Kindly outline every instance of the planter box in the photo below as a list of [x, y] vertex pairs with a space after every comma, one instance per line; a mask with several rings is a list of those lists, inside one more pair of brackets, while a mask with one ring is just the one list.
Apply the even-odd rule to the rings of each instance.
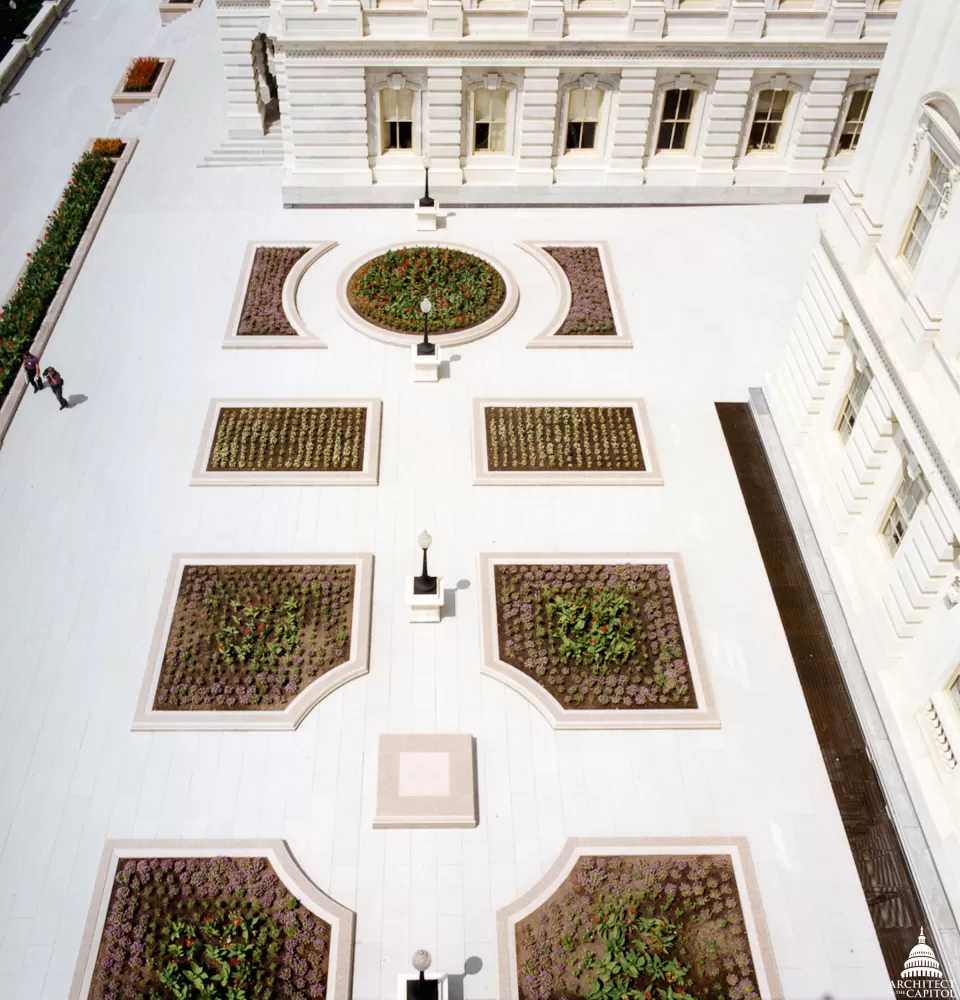
[[162, 90], [172, 69], [174, 62], [173, 58], [160, 58], [161, 67], [151, 91], [125, 92], [123, 88], [133, 61], [128, 65], [111, 98], [115, 116], [119, 116], [132, 108], [143, 104], [150, 100], [158, 97]]
[[[78, 245], [68, 269], [38, 331], [30, 348], [30, 352], [40, 357], [62, 312], [76, 279], [126, 168], [138, 143], [138, 139], [128, 139], [122, 155], [115, 160], [115, 167], [85, 232]], [[0, 445], [3, 440], [28, 384], [21, 374], [14, 383], [0, 408]], [[26, 265], [25, 261], [6, 298], [12, 293]], [[92, 145], [92, 139], [86, 149]]]
[[0, 98], [12, 84], [22, 68], [29, 60], [31, 56], [27, 41], [14, 41], [10, 50], [0, 63]]
[[188, 0], [188, 2], [174, 3], [161, 3], [159, 8], [161, 24], [166, 24], [174, 20], [179, 16], [199, 8], [203, 0]]

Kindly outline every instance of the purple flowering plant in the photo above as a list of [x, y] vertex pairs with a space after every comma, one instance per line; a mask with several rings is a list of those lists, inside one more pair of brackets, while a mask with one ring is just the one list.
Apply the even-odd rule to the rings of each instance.
[[544, 247], [545, 251], [560, 265], [570, 284], [572, 296], [571, 306], [557, 335], [616, 335], [617, 331], [613, 315], [599, 251], [596, 247]]
[[539, 564], [530, 565], [497, 565], [494, 570], [499, 651], [501, 658], [539, 683], [567, 709], [624, 709], [695, 708], [697, 704], [669, 570], [664, 564]]
[[119, 863], [100, 942], [90, 992], [90, 1000], [322, 1000], [326, 996], [331, 928], [287, 890], [265, 858], [129, 859]]
[[255, 252], [237, 331], [237, 336], [298, 336], [289, 322], [282, 308], [282, 291], [284, 283], [292, 268], [308, 251], [309, 247], [258, 247]]
[[520, 1000], [759, 1000], [757, 980], [731, 858], [721, 855], [690, 856], [620, 856], [582, 857], [552, 897], [518, 924], [515, 933]]

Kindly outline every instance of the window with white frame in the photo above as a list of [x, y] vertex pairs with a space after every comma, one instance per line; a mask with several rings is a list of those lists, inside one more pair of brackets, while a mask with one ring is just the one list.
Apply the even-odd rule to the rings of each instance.
[[908, 228], [901, 251], [901, 256], [911, 268], [915, 267], [921, 255], [944, 199], [949, 179], [949, 172], [945, 164], [936, 153], [931, 153], [931, 164]]
[[953, 701], [954, 706], [959, 713], [960, 711], [960, 673], [953, 680], [948, 689]]
[[573, 89], [569, 92], [565, 148], [567, 152], [576, 151], [591, 151], [595, 149], [602, 102], [604, 93], [600, 88], [588, 89]]
[[683, 151], [686, 147], [697, 95], [696, 89], [668, 89], [664, 94], [660, 125], [657, 142], [657, 151]]
[[473, 149], [475, 153], [506, 153], [507, 119], [508, 101], [509, 95], [506, 89], [481, 89], [474, 92], [474, 138]]
[[404, 87], [400, 89], [386, 88], [380, 91], [381, 137], [382, 152], [397, 150], [413, 150], [413, 119], [414, 93], [410, 88]]
[[766, 89], [758, 93], [753, 120], [747, 142], [747, 152], [771, 151], [776, 149], [788, 106], [791, 98], [791, 91], [784, 89]]
[[902, 479], [881, 528], [881, 534], [886, 543], [891, 555], [896, 553], [917, 510], [929, 494], [929, 487], [922, 472], [918, 471], [913, 478], [906, 474]]
[[837, 152], [851, 152], [856, 150], [873, 94], [873, 90], [860, 90], [853, 93], [848, 107], [846, 117], [839, 136], [837, 147]]
[[856, 371], [849, 387], [845, 395], [837, 426], [837, 430], [844, 443], [848, 440], [855, 424], [873, 377], [870, 368], [864, 364], [862, 370]]

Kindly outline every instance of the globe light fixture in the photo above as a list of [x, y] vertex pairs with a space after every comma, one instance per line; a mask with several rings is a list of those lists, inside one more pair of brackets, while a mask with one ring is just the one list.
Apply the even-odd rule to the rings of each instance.
[[430, 355], [434, 355], [436, 350], [435, 346], [429, 342], [428, 335], [428, 329], [429, 315], [432, 309], [432, 303], [428, 298], [424, 297], [420, 303], [420, 307], [424, 320], [424, 334], [423, 341], [417, 345], [417, 356]]
[[423, 159], [423, 164], [425, 172], [425, 189], [424, 194], [419, 200], [419, 207], [433, 207], [435, 203], [434, 199], [429, 196], [429, 177], [430, 161], [429, 154], [424, 154]]
[[420, 595], [429, 594], [435, 594], [437, 589], [437, 578], [428, 574], [427, 553], [433, 539], [425, 529], [418, 538], [418, 543], [422, 550], [422, 567], [420, 576], [414, 578], [414, 594]]
[[407, 1000], [437, 1000], [439, 993], [439, 984], [437, 979], [426, 980], [424, 974], [430, 966], [432, 961], [431, 955], [425, 949], [419, 949], [412, 955], [412, 964], [419, 973], [419, 979], [407, 981]]

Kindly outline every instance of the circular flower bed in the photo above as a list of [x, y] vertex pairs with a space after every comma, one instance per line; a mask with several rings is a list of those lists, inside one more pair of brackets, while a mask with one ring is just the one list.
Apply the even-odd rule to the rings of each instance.
[[420, 246], [388, 251], [363, 264], [350, 278], [347, 288], [349, 305], [365, 320], [387, 330], [416, 335], [422, 334], [424, 322], [419, 302], [425, 297], [430, 298], [429, 332], [439, 334], [462, 330], [479, 325], [494, 315], [504, 303], [506, 288], [504, 280], [496, 268], [481, 258], [459, 250], [441, 246], [430, 247]]

